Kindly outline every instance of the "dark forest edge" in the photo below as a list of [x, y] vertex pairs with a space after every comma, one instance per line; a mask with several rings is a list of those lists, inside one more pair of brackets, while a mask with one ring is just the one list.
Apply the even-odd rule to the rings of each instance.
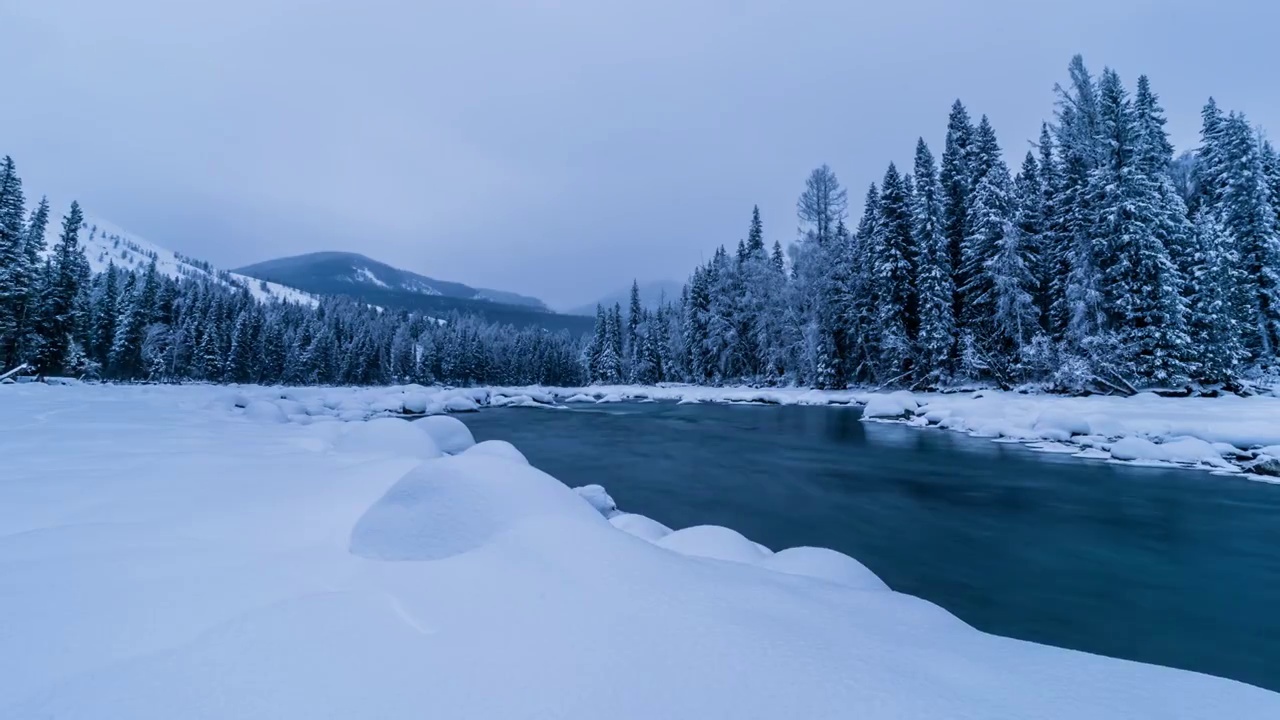
[[1131, 97], [1114, 70], [1093, 79], [1077, 55], [1054, 113], [1016, 174], [1010, 172], [986, 115], [975, 125], [959, 100], [953, 105], [940, 164], [921, 138], [910, 174], [890, 165], [879, 184], [870, 185], [860, 223], [849, 230], [847, 193], [827, 165], [813, 171], [796, 206], [802, 232], [786, 253], [776, 240], [768, 250], [758, 210], [734, 253], [722, 246], [675, 298], [646, 311], [633, 287], [631, 308], [598, 308], [595, 332], [588, 337], [489, 323], [472, 316], [387, 311], [349, 300], [323, 297], [316, 306], [256, 300], [249, 291], [197, 277], [171, 278], [150, 268], [91, 273], [78, 239], [85, 220], [73, 202], [51, 252], [44, 241], [50, 206], [43, 200], [28, 214], [15, 164], [7, 157], [0, 169], [0, 371], [26, 362], [39, 372], [124, 380], [329, 384], [576, 385], [599, 382], [905, 387], [934, 390], [974, 384], [1074, 392], [1134, 392], [1141, 388], [1236, 389], [1276, 368], [1280, 326], [1280, 157], [1240, 113], [1224, 114], [1211, 99], [1202, 112], [1201, 147], [1175, 158], [1158, 98], [1143, 75]]

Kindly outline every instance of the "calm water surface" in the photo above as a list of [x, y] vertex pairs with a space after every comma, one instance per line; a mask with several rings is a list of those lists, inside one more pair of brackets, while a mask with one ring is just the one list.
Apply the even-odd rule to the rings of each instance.
[[565, 411], [493, 409], [465, 418], [477, 438], [511, 440], [535, 465], [571, 485], [602, 483], [624, 510], [644, 514], [675, 528], [704, 524], [724, 525], [774, 549], [804, 545], [832, 547], [860, 559], [895, 589], [931, 600], [984, 631], [1097, 653], [1201, 671], [1280, 690], [1280, 486], [1198, 472], [1136, 468], [1046, 454], [948, 432], [858, 421], [857, 410], [846, 408], [651, 404], [615, 405]]

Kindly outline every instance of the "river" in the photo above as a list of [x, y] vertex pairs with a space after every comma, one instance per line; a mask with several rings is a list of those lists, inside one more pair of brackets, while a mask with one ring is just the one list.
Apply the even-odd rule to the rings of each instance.
[[854, 408], [633, 403], [562, 410], [491, 409], [465, 418], [477, 439], [505, 439], [515, 444], [534, 464], [570, 485], [604, 484], [621, 509], [646, 515], [676, 529], [701, 524], [725, 525], [773, 549], [805, 545], [831, 547], [859, 559], [895, 589], [933, 601], [977, 628], [993, 633], [1112, 656], [1206, 672], [1280, 691], [1280, 486], [1194, 471], [1139, 468], [1053, 455], [940, 430], [861, 422]]

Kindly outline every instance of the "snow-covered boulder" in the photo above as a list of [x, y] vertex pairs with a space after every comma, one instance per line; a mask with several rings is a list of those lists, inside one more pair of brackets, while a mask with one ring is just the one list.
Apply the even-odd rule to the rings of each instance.
[[1069, 441], [1073, 435], [1089, 435], [1091, 431], [1089, 420], [1079, 415], [1060, 408], [1047, 408], [1039, 414], [1034, 423], [1033, 428], [1040, 437], [1047, 440], [1062, 441]]
[[1158, 445], [1167, 460], [1174, 462], [1189, 464], [1204, 464], [1222, 468], [1233, 467], [1212, 444], [1202, 439], [1191, 437], [1181, 437]]
[[849, 556], [831, 549], [811, 547], [796, 547], [780, 551], [764, 559], [759, 565], [773, 570], [790, 574], [812, 577], [858, 589], [875, 590], [887, 590], [888, 586], [877, 576], [863, 564]]
[[557, 525], [605, 522], [602, 516], [558, 480], [532, 467], [515, 464], [506, 459], [479, 454], [466, 454], [427, 461], [405, 475], [359, 519], [351, 533], [350, 549], [353, 554], [372, 559], [398, 561], [438, 560], [474, 550], [521, 524], [536, 519], [553, 519]]
[[1110, 455], [1112, 459], [1128, 461], [1163, 461], [1167, 459], [1165, 453], [1160, 446], [1146, 439], [1135, 437], [1126, 437], [1112, 444], [1109, 449]]
[[609, 522], [617, 528], [622, 531], [651, 542], [655, 542], [672, 533], [672, 529], [646, 516], [630, 513], [619, 512], [609, 518]]
[[404, 412], [414, 414], [422, 414], [426, 412], [430, 400], [427, 394], [419, 392], [405, 394], [402, 405]]
[[413, 421], [414, 425], [431, 436], [442, 451], [449, 454], [459, 454], [476, 443], [471, 432], [463, 422], [457, 419], [443, 415], [433, 415]]
[[918, 405], [911, 393], [904, 393], [900, 391], [890, 394], [875, 394], [870, 396], [862, 412], [863, 418], [901, 418], [913, 414], [916, 410]]
[[463, 451], [462, 455], [484, 455], [501, 458], [520, 464], [528, 465], [528, 459], [516, 447], [509, 442], [501, 440], [486, 440], [472, 446]]
[[621, 395], [617, 393], [610, 393], [600, 398], [596, 402], [601, 404], [608, 403], [619, 403], [624, 401]]
[[601, 485], [592, 484], [575, 488], [573, 490], [606, 518], [610, 518], [618, 513], [617, 504]]
[[769, 555], [766, 550], [734, 530], [720, 526], [708, 525], [700, 525], [676, 531], [658, 540], [656, 544], [668, 549], [687, 555], [750, 564], [757, 563]]
[[361, 422], [346, 423], [334, 443], [335, 449], [341, 452], [382, 455], [405, 456], [426, 460], [440, 457], [442, 453], [434, 438], [412, 422], [397, 418], [384, 417]]
[[592, 403], [596, 402], [596, 398], [590, 395], [582, 393], [578, 393], [573, 395], [565, 400], [566, 403]]
[[448, 399], [444, 402], [444, 409], [449, 412], [459, 413], [462, 412], [473, 412], [479, 410], [479, 406], [473, 398], [461, 396], [455, 396]]
[[287, 415], [279, 406], [272, 402], [263, 400], [246, 401], [243, 413], [245, 417], [257, 422], [272, 423], [284, 423], [288, 421]]

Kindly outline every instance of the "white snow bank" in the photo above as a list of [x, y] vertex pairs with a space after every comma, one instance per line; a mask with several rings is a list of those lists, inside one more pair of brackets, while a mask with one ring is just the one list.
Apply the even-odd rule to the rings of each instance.
[[896, 392], [891, 394], [878, 394], [870, 396], [863, 410], [863, 417], [870, 418], [897, 418], [913, 414], [919, 405], [910, 393], [903, 394]]
[[462, 454], [467, 455], [487, 455], [502, 458], [521, 464], [528, 464], [527, 458], [511, 443], [501, 440], [487, 440], [478, 443], [464, 450]]
[[286, 414], [279, 406], [271, 402], [262, 400], [249, 401], [245, 404], [243, 413], [244, 417], [257, 422], [280, 423], [289, 421]]
[[845, 554], [825, 548], [797, 547], [783, 550], [764, 559], [760, 564], [769, 569], [790, 574], [813, 577], [853, 588], [869, 590], [888, 590], [887, 585], [863, 564]]
[[687, 555], [743, 563], [756, 563], [768, 556], [768, 551], [735, 531], [721, 526], [703, 525], [675, 531], [657, 541], [657, 545]]
[[622, 531], [651, 542], [655, 542], [672, 533], [672, 529], [643, 515], [620, 512], [609, 517], [609, 522]]
[[474, 438], [471, 432], [463, 422], [452, 417], [435, 415], [426, 417], [413, 421], [413, 425], [431, 436], [443, 452], [450, 454], [461, 453], [475, 444]]
[[534, 518], [553, 518], [558, 522], [604, 522], [600, 514], [564, 485], [533, 467], [482, 454], [467, 454], [427, 461], [401, 479], [359, 519], [351, 533], [351, 553], [376, 560], [436, 560], [478, 549], [496, 537]]
[[[237, 409], [212, 403], [227, 391], [209, 386], [28, 388], [0, 386], [3, 469], [0, 473], [0, 619], [0, 718], [310, 720], [314, 718], [535, 718], [645, 720], [656, 718], [860, 718], [866, 720], [954, 718], [1070, 720], [1280, 718], [1280, 695], [1223, 679], [1038, 645], [980, 633], [934, 605], [901, 593], [856, 589], [853, 566], [821, 551], [794, 549], [770, 556], [732, 530], [687, 531], [672, 544], [726, 550], [755, 562], [709, 562], [633, 538], [665, 532], [659, 524], [622, 513], [608, 520], [561, 483], [532, 468], [481, 452], [427, 460], [324, 449], [351, 430], [336, 424], [246, 423]], [[307, 390], [292, 398], [305, 406], [325, 392], [348, 397], [364, 390]], [[255, 399], [267, 399], [270, 389], [245, 389]]]
[[593, 484], [574, 488], [574, 491], [607, 519], [619, 513], [616, 503], [603, 487], [597, 484]]
[[338, 427], [340, 431], [334, 442], [337, 450], [345, 452], [413, 457], [424, 460], [440, 457], [443, 453], [431, 435], [417, 427], [415, 423], [395, 418], [376, 418], [363, 422], [345, 423]]

